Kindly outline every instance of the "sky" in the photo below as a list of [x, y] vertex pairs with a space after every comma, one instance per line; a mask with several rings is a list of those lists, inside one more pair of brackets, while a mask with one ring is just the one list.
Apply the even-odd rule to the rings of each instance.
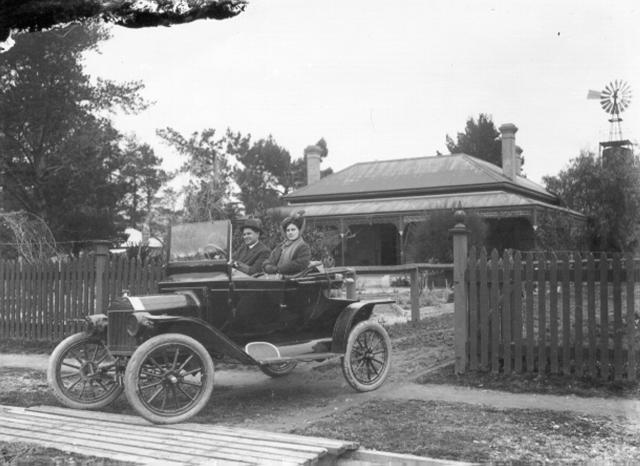
[[[612, 80], [625, 80], [640, 96], [640, 3], [631, 0], [605, 1], [586, 0], [578, 1], [399, 0], [394, 2], [375, 0], [251, 0], [243, 13], [232, 19], [198, 21], [179, 26], [140, 29], [112, 28], [112, 38], [102, 44], [100, 54], [86, 56], [85, 67], [90, 74], [119, 81], [140, 80], [146, 85], [143, 95], [155, 104], [138, 115], [115, 115], [116, 127], [152, 145], [167, 168], [177, 168], [182, 160], [154, 134], [157, 128], [172, 127], [185, 135], [211, 127], [222, 133], [228, 128], [259, 139], [270, 135], [295, 158], [302, 156], [305, 147], [324, 137], [330, 151], [322, 166], [338, 171], [359, 162], [416, 157], [447, 153], [445, 138], [463, 130], [468, 118], [489, 113], [497, 127], [507, 122], [517, 125], [516, 143], [524, 149], [526, 177], [538, 182], [546, 175], [555, 175], [584, 149], [598, 151], [598, 142], [610, 139], [608, 117], [596, 100], [586, 100], [588, 89], [601, 90]], [[622, 115], [623, 137], [640, 141], [640, 100], [636, 99]]]

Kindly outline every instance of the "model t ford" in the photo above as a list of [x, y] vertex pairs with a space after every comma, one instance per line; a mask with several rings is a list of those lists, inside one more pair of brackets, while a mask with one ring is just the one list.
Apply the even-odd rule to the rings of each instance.
[[171, 227], [166, 278], [158, 284], [158, 294], [146, 296], [125, 296], [113, 301], [105, 313], [87, 316], [85, 331], [69, 337], [59, 344], [50, 358], [48, 380], [57, 398], [70, 408], [97, 409], [112, 403], [124, 390], [129, 402], [140, 415], [155, 423], [181, 422], [191, 417], [206, 405], [213, 390], [214, 362], [230, 360], [256, 366], [269, 376], [280, 377], [290, 373], [299, 361], [319, 361], [339, 356], [346, 381], [357, 391], [375, 390], [383, 383], [389, 370], [391, 347], [389, 338], [383, 327], [369, 319], [374, 305], [390, 301], [357, 301], [336, 297], [348, 270], [335, 268], [324, 270], [313, 266], [294, 277], [249, 276], [233, 268], [231, 254], [231, 222], [218, 221], [178, 225]]

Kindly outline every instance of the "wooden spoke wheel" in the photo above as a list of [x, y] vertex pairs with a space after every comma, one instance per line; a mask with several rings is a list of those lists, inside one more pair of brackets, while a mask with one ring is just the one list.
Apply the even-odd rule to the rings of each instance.
[[197, 414], [208, 402], [213, 389], [214, 365], [211, 357], [202, 344], [190, 337], [180, 334], [164, 334], [152, 338], [141, 344], [131, 357], [125, 373], [125, 391], [128, 401], [141, 416], [154, 423], [164, 424], [182, 422]]
[[66, 406], [77, 409], [97, 409], [105, 407], [115, 400], [123, 391], [121, 380], [124, 365], [110, 353], [104, 343], [98, 338], [82, 333], [77, 333], [65, 339], [56, 347], [49, 360], [47, 375], [48, 382], [57, 398]]
[[391, 341], [386, 331], [380, 324], [370, 321], [364, 321], [354, 326], [349, 335], [345, 353], [342, 359], [342, 365], [343, 373], [348, 383], [356, 390], [362, 392], [374, 390], [383, 384], [389, 372], [391, 360]]

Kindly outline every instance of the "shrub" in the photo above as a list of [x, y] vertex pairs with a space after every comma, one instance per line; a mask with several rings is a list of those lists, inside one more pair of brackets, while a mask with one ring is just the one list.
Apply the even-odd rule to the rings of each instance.
[[[453, 263], [453, 246], [451, 229], [456, 223], [453, 210], [445, 211], [431, 212], [427, 214], [427, 220], [414, 225], [410, 233], [407, 250], [407, 254], [412, 262], [447, 263]], [[482, 247], [486, 239], [488, 227], [485, 221], [478, 215], [472, 212], [465, 215], [465, 223], [469, 233], [469, 247], [473, 246]]]

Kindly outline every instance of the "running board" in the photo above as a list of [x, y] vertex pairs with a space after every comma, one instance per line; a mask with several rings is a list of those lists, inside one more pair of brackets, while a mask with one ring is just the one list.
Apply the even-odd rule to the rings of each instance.
[[244, 349], [246, 353], [260, 364], [271, 364], [292, 361], [307, 361], [322, 360], [340, 355], [330, 351], [332, 342], [331, 338], [325, 338], [289, 345], [279, 347], [269, 342], [253, 342], [247, 343]]
[[343, 355], [340, 353], [327, 352], [325, 353], [309, 353], [292, 356], [267, 358], [257, 361], [261, 364], [274, 364], [287, 362], [291, 361], [306, 362], [317, 361], [321, 361], [332, 358], [337, 357]]

